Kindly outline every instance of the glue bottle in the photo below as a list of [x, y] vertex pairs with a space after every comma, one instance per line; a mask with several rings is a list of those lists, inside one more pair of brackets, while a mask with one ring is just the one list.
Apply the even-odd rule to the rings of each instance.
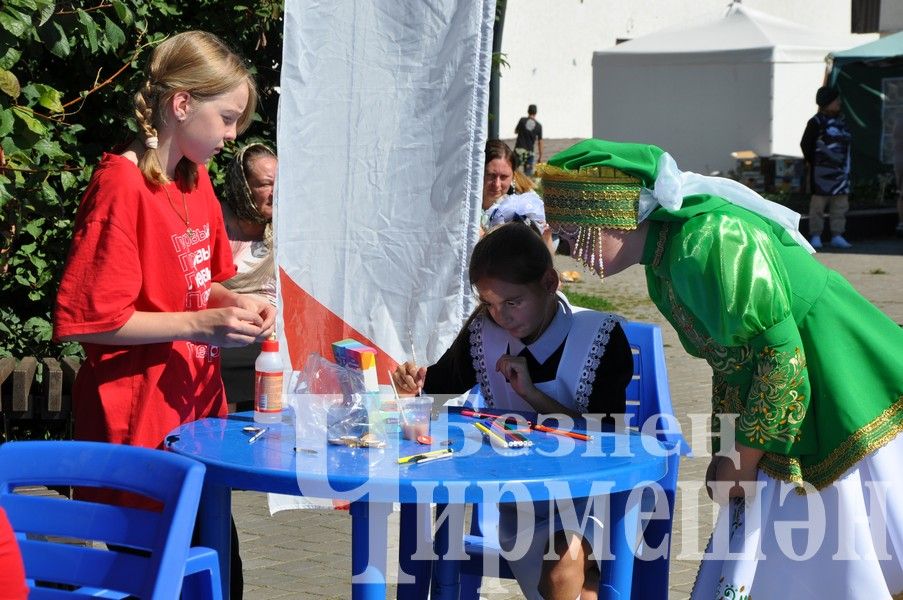
[[262, 350], [255, 362], [254, 421], [258, 423], [277, 423], [281, 421], [281, 415], [283, 407], [282, 397], [283, 379], [283, 365], [279, 351], [278, 341], [275, 334], [262, 343]]

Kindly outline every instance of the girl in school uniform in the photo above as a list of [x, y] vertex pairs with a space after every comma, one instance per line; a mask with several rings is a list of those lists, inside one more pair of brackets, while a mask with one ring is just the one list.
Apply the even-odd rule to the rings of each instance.
[[[479, 383], [485, 406], [497, 410], [514, 410], [579, 417], [586, 413], [616, 414], [625, 412], [625, 390], [633, 374], [632, 354], [618, 315], [573, 307], [558, 290], [558, 277], [546, 244], [529, 225], [514, 221], [491, 230], [474, 247], [468, 275], [481, 303], [439, 362], [426, 368], [407, 361], [392, 374], [398, 391], [411, 394], [415, 392], [460, 394]], [[602, 521], [592, 515], [582, 531], [565, 530], [560, 512], [552, 512], [545, 503], [501, 503], [499, 540], [509, 548], [519, 536], [529, 536], [529, 547], [523, 555], [508, 560], [527, 598], [595, 598], [599, 579], [599, 564], [591, 555], [596, 537], [602, 533]], [[582, 516], [586, 501], [576, 501], [574, 511]], [[543, 558], [551, 549], [559, 558], [548, 560]], [[555, 532], [552, 539], [540, 534], [551, 529]], [[524, 514], [533, 514], [534, 520], [525, 523]]]

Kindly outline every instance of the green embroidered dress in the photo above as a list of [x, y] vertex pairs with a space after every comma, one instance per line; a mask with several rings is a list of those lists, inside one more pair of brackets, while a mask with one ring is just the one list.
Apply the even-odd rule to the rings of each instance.
[[824, 267], [775, 223], [712, 195], [687, 196], [681, 209], [672, 213], [660, 208], [653, 212], [643, 257], [650, 296], [677, 331], [687, 352], [706, 360], [713, 369], [713, 427], [718, 431], [718, 413], [737, 413], [736, 442], [766, 451], [759, 468], [774, 478], [795, 483], [807, 482], [822, 490], [860, 460], [890, 441], [903, 430], [903, 330], [864, 298], [841, 275]]

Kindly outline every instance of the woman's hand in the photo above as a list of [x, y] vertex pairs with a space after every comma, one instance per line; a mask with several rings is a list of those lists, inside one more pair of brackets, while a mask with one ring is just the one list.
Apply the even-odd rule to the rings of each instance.
[[399, 395], [404, 396], [412, 396], [420, 393], [424, 384], [427, 371], [427, 367], [418, 367], [414, 362], [406, 362], [397, 366], [395, 371], [391, 374], [395, 388]]
[[273, 334], [276, 315], [275, 308], [263, 299], [250, 295], [238, 294], [227, 289], [221, 283], [213, 282], [211, 286], [207, 307], [203, 310], [184, 312], [153, 312], [135, 311], [122, 326], [117, 329], [105, 332], [67, 336], [63, 340], [112, 345], [136, 345], [184, 340], [224, 347], [240, 347], [267, 339]]
[[189, 312], [134, 312], [120, 328], [105, 332], [69, 336], [65, 340], [110, 345], [136, 345], [172, 342], [182, 340], [225, 347], [239, 347], [264, 339], [271, 333], [274, 313], [264, 316], [253, 310], [232, 306], [221, 308], [213, 308]]
[[716, 455], [713, 455], [707, 468], [705, 476], [705, 488], [710, 500], [714, 500], [714, 495], [713, 488], [710, 486], [717, 480], [716, 475], [719, 463], [724, 457]]
[[[231, 307], [238, 309], [243, 312], [231, 314], [246, 323], [251, 323], [259, 327], [256, 332], [250, 331], [246, 325], [233, 327], [234, 323], [226, 316], [226, 322], [218, 325], [207, 318], [207, 323], [201, 323], [202, 328], [202, 335], [209, 336], [204, 341], [225, 347], [243, 346], [255, 342], [261, 342], [271, 336], [274, 332], [276, 310], [271, 304], [258, 296], [245, 294], [239, 294], [225, 288], [222, 284], [215, 282], [211, 285], [211, 291], [208, 307], [213, 310]], [[212, 339], [222, 339], [224, 343], [217, 343]], [[211, 325], [217, 329], [213, 332], [208, 329]], [[252, 313], [253, 317], [243, 313]]]
[[709, 497], [713, 499], [713, 491], [708, 485], [713, 482], [729, 482], [733, 484], [729, 491], [729, 497], [744, 497], [746, 493], [740, 483], [755, 483], [758, 478], [758, 463], [764, 454], [762, 450], [737, 443], [736, 447], [739, 457], [739, 468], [729, 456], [713, 456], [706, 474], [706, 489]]

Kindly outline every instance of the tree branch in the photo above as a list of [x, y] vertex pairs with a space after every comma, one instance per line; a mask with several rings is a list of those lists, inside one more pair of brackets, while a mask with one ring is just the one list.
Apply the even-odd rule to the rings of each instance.
[[[133, 63], [149, 43], [141, 44], [139, 43], [136, 48], [130, 59], [124, 64], [114, 73], [104, 81], [95, 85], [83, 95], [68, 102], [62, 105], [64, 109], [80, 101], [83, 103], [88, 96], [109, 84], [115, 80], [120, 75]], [[73, 114], [78, 111], [74, 111], [71, 113], [66, 113], [63, 115]]]

